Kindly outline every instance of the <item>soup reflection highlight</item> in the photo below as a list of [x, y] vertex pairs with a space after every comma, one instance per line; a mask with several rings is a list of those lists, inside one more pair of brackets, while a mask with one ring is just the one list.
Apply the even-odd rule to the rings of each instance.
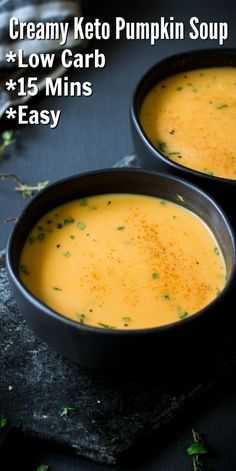
[[[20, 258], [19, 273], [23, 283], [34, 296], [59, 313], [78, 322], [103, 328], [120, 329], [136, 329], [156, 327], [183, 320], [208, 305], [218, 295], [225, 285], [226, 270], [223, 256], [216, 240], [206, 224], [197, 216], [179, 204], [149, 196], [129, 194], [105, 194], [71, 201], [52, 210], [39, 220], [27, 238]], [[177, 194], [177, 200], [181, 201], [183, 196]]]

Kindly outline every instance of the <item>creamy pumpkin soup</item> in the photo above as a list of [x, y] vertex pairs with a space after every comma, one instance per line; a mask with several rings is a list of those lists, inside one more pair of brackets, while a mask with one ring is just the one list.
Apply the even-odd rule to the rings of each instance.
[[174, 75], [162, 81], [152, 88], [145, 98], [140, 111], [140, 120], [145, 133], [152, 143], [158, 149], [172, 160], [182, 165], [210, 175], [220, 176], [229, 179], [236, 179], [236, 68], [230, 67], [220, 67], [188, 71]]
[[[135, 329], [159, 326], [181, 320], [193, 314], [211, 302], [219, 293], [225, 285], [225, 263], [217, 242], [205, 223], [198, 217], [178, 204], [148, 196], [128, 194], [106, 194], [73, 201], [56, 208], [40, 219], [29, 235], [21, 255], [19, 270], [21, 280], [35, 296], [56, 311], [78, 322], [104, 328]], [[182, 195], [177, 195], [176, 200], [182, 201]]]

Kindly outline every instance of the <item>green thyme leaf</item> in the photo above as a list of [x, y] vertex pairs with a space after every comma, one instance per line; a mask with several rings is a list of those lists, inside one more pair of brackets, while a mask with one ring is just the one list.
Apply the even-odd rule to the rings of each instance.
[[63, 254], [64, 256], [68, 258], [69, 256], [70, 258], [70, 254], [71, 255], [69, 251], [65, 251]]
[[58, 291], [62, 291], [62, 289], [58, 287], [53, 287], [53, 290]]
[[123, 231], [125, 228], [125, 226], [118, 226], [117, 229], [119, 231]]
[[220, 253], [219, 249], [216, 245], [214, 248], [214, 253], [218, 256]]
[[182, 308], [178, 306], [177, 309], [178, 315], [181, 320], [185, 318], [189, 315], [187, 311], [183, 310]]

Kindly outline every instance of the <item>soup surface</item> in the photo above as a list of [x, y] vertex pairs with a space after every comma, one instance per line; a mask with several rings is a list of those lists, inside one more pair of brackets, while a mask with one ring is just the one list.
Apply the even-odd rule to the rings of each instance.
[[172, 160], [180, 164], [204, 173], [236, 180], [236, 68], [230, 67], [219, 67], [215, 68], [201, 69], [184, 72], [165, 79], [152, 88], [145, 98], [140, 113], [140, 120], [145, 133], [153, 145]]
[[[148, 196], [128, 194], [105, 194], [72, 201], [54, 209], [40, 219], [29, 235], [22, 251], [19, 268], [21, 280], [36, 297], [61, 314], [82, 323], [107, 328], [135, 329], [160, 326], [186, 318], [210, 303], [219, 293], [225, 285], [225, 265], [223, 257], [215, 239], [205, 223], [195, 215], [178, 204]], [[182, 199], [181, 195], [177, 195], [177, 199]]]

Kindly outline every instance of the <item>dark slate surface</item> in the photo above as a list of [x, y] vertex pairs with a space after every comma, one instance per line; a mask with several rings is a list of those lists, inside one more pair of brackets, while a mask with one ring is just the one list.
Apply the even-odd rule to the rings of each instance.
[[[25, 323], [10, 293], [2, 252], [0, 259], [0, 369], [1, 373], [0, 392], [0, 413], [8, 417], [10, 426], [0, 436], [1, 441], [12, 428], [19, 427], [26, 433], [43, 438], [59, 445], [63, 445], [71, 452], [101, 463], [116, 464], [124, 454], [138, 443], [140, 439], [154, 430], [158, 430], [176, 417], [177, 413], [192, 400], [200, 396], [236, 365], [236, 349], [232, 335], [225, 334], [217, 349], [217, 356], [209, 348], [208, 359], [199, 360], [192, 368], [188, 367], [176, 376], [171, 373], [161, 380], [159, 375], [147, 378], [123, 378], [91, 371], [71, 363], [50, 349], [41, 340], [37, 339]], [[77, 409], [66, 417], [60, 417], [60, 412], [65, 405]]]

